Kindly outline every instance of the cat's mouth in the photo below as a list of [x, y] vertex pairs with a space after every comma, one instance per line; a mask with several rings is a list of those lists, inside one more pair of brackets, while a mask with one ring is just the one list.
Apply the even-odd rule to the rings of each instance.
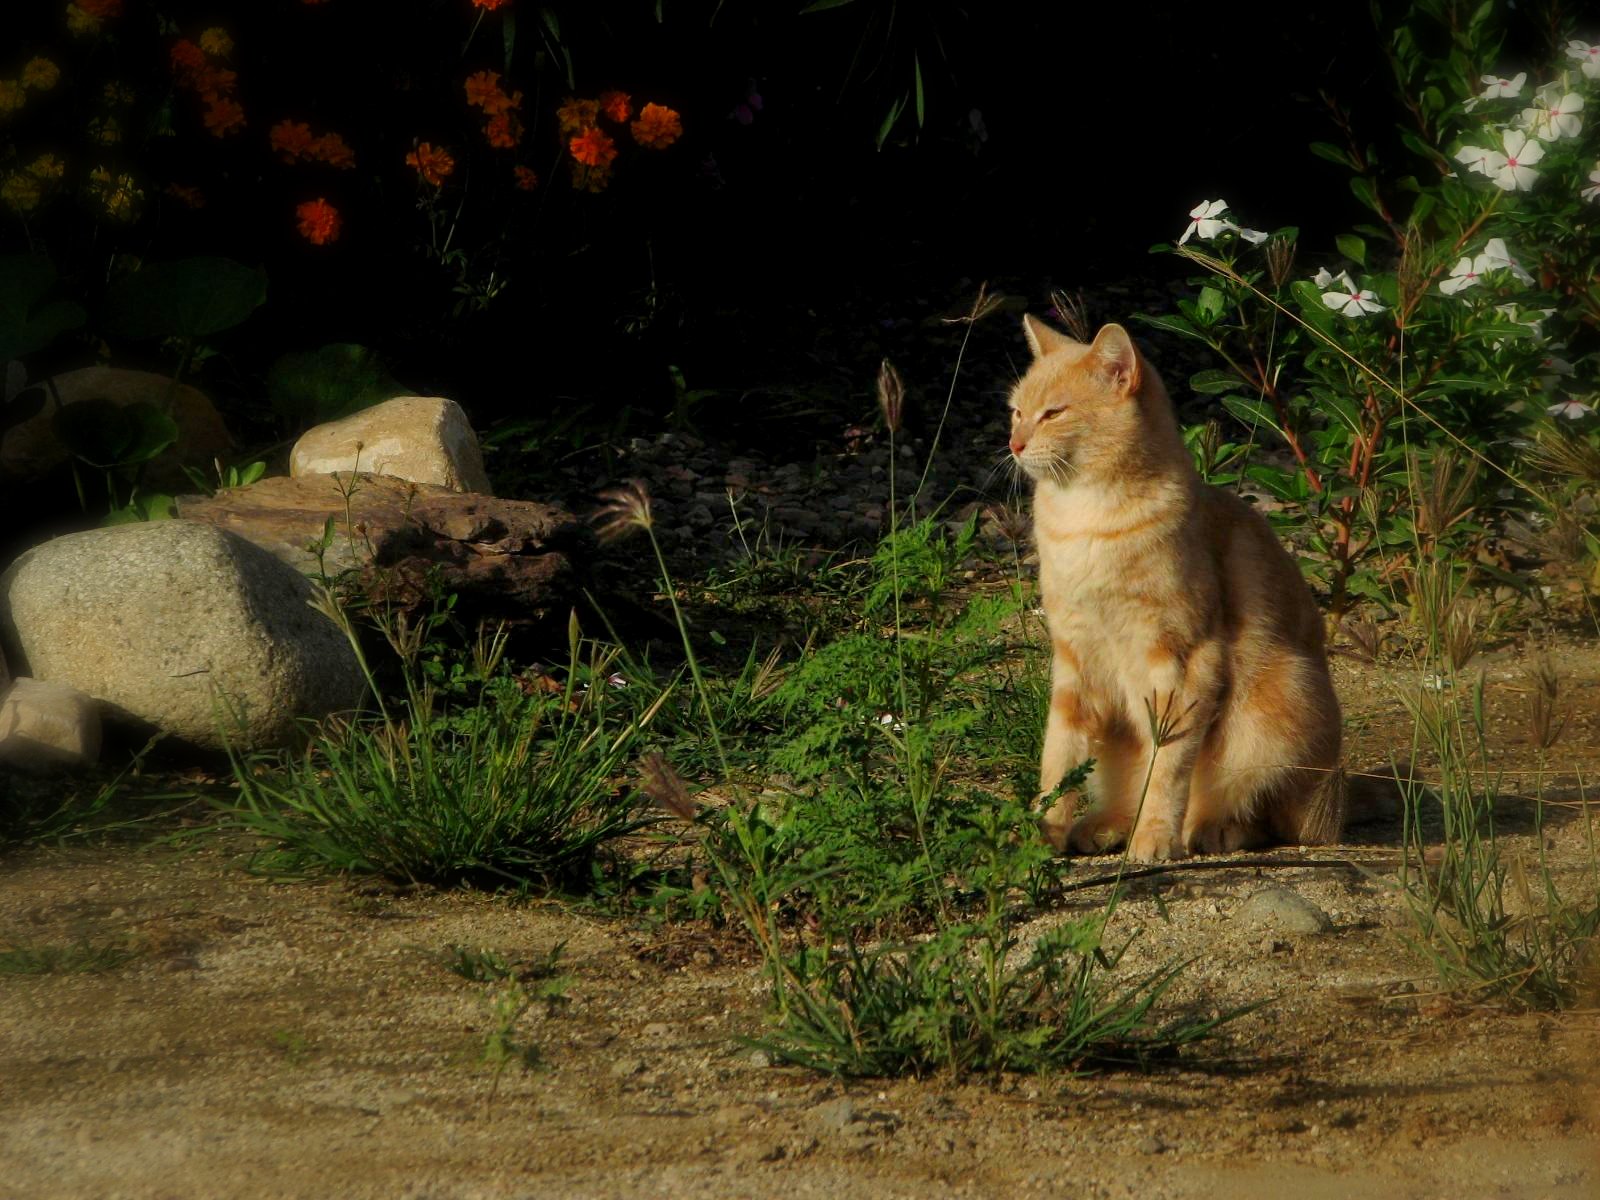
[[1056, 450], [1030, 445], [1019, 454], [1012, 452], [1013, 463], [1025, 474], [1037, 482], [1048, 480], [1059, 484], [1067, 481], [1073, 473], [1073, 464], [1066, 455]]

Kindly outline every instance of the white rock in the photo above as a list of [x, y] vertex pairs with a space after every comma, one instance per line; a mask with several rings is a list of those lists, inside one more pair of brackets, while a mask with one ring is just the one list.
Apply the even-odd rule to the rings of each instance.
[[298, 440], [290, 456], [290, 475], [295, 476], [360, 471], [450, 488], [457, 491], [491, 494], [477, 438], [459, 404], [444, 398], [411, 396], [395, 398], [340, 420], [313, 427]]
[[66, 684], [23, 677], [14, 680], [0, 701], [0, 763], [31, 770], [89, 767], [98, 760], [101, 746], [101, 719], [94, 700]]
[[35, 677], [70, 685], [102, 701], [104, 716], [126, 718], [204, 747], [290, 745], [300, 737], [300, 721], [355, 707], [363, 695], [364, 681], [355, 654], [336, 624], [309, 606], [313, 587], [303, 575], [239, 536], [191, 521], [157, 521], [82, 532], [55, 539], [27, 552], [0, 577], [0, 637], [13, 652], [13, 666]]

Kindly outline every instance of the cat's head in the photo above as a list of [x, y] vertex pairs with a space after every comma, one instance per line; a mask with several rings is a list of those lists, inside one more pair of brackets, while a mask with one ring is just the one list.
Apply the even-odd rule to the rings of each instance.
[[1142, 410], [1148, 407], [1142, 397], [1147, 387], [1159, 388], [1125, 329], [1114, 323], [1102, 327], [1091, 344], [1079, 343], [1029, 314], [1023, 318], [1024, 331], [1034, 356], [1033, 364], [1011, 392], [1011, 452], [1016, 463], [1033, 479], [1062, 482], [1080, 472], [1113, 465], [1139, 438], [1149, 419]]

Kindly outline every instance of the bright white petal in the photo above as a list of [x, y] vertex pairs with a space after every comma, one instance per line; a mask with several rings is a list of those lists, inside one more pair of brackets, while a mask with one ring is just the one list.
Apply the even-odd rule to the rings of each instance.
[[1183, 246], [1195, 233], [1198, 226], [1198, 221], [1191, 221], [1186, 229], [1179, 239], [1178, 244]]
[[1262, 244], [1269, 236], [1266, 232], [1234, 226], [1234, 231], [1244, 240], [1254, 245]]
[[1333, 275], [1325, 268], [1320, 268], [1312, 278], [1313, 283], [1319, 288], [1326, 289], [1335, 281]]
[[1345, 312], [1354, 303], [1354, 297], [1348, 294], [1335, 291], [1323, 293], [1321, 298], [1326, 306], [1338, 312]]

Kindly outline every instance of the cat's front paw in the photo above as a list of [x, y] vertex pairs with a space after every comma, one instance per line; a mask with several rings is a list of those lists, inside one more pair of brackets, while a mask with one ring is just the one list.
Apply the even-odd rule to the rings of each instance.
[[1142, 822], [1129, 842], [1129, 858], [1133, 861], [1143, 863], [1155, 863], [1173, 860], [1185, 857], [1186, 852], [1176, 829], [1165, 823]]
[[1067, 843], [1073, 853], [1084, 855], [1095, 855], [1111, 853], [1120, 848], [1127, 838], [1126, 825], [1115, 818], [1101, 812], [1091, 811], [1074, 821], [1067, 836]]

